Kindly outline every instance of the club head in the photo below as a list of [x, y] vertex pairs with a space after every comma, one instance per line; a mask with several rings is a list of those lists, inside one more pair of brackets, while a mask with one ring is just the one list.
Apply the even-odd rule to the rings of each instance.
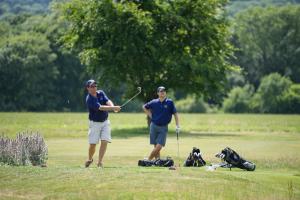
[[206, 169], [206, 171], [215, 171], [217, 169], [215, 167], [211, 166], [207, 166]]
[[221, 153], [219, 153], [214, 156], [221, 159], [223, 159], [225, 158], [225, 154]]
[[140, 93], [142, 89], [141, 87], [137, 87], [137, 89]]

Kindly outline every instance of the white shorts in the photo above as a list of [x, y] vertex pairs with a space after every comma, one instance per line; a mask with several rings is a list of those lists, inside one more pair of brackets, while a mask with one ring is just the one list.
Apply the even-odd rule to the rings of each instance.
[[107, 120], [103, 122], [99, 122], [89, 121], [89, 129], [88, 134], [89, 140], [89, 144], [98, 144], [99, 142], [99, 140], [104, 140], [110, 142], [111, 142], [111, 135], [110, 122], [111, 121]]

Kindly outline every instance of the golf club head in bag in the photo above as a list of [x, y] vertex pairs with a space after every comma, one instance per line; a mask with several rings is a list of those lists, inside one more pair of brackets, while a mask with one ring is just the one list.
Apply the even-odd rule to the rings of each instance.
[[202, 157], [202, 154], [199, 148], [193, 147], [193, 149], [184, 163], [184, 166], [187, 167], [201, 167], [206, 165], [206, 163]]
[[230, 148], [228, 147], [227, 147], [220, 152], [221, 153], [216, 154], [216, 158], [217, 157], [229, 164], [230, 164], [230, 167], [228, 168], [232, 168], [234, 167], [242, 169], [249, 171], [254, 171], [256, 167], [256, 165], [255, 164], [251, 162], [246, 160], [240, 156], [240, 155]]

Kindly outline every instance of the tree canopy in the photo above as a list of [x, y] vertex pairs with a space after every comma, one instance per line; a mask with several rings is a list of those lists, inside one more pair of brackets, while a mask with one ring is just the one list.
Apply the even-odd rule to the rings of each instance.
[[81, 60], [102, 84], [108, 83], [117, 86], [125, 82], [130, 92], [138, 86], [143, 87], [143, 100], [152, 99], [157, 86], [162, 85], [175, 90], [183, 90], [188, 93], [195, 93], [204, 95], [208, 97], [213, 97], [224, 88], [225, 80], [225, 73], [230, 67], [227, 60], [231, 53], [231, 47], [228, 41], [229, 34], [228, 29], [228, 24], [223, 12], [226, 1], [200, 0], [193, 0], [167, 1], [163, 0], [149, 1], [114, 1], [106, 0], [100, 1], [94, 0], [86, 1], [72, 0], [64, 6], [64, 14], [70, 25], [69, 31], [64, 38], [68, 46], [79, 51]]

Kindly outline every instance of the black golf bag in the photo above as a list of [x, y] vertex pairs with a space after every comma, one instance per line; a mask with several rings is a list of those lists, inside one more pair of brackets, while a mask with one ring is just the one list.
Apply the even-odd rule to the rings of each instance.
[[193, 147], [193, 149], [191, 153], [189, 155], [187, 159], [184, 163], [184, 166], [187, 167], [198, 167], [205, 166], [206, 164], [206, 163], [202, 157], [200, 150], [201, 149], [199, 149], [195, 147]]
[[174, 165], [174, 161], [169, 157], [165, 158], [167, 159], [163, 159], [149, 160], [139, 160], [138, 162], [138, 166], [148, 167], [151, 166], [166, 167], [170, 167]]
[[237, 153], [235, 151], [228, 147], [227, 147], [220, 152], [221, 153], [216, 154], [216, 158], [217, 157], [225, 161], [227, 163], [221, 167], [230, 168], [231, 168], [235, 167], [249, 171], [254, 171], [256, 167], [257, 166], [253, 163], [244, 159]]

